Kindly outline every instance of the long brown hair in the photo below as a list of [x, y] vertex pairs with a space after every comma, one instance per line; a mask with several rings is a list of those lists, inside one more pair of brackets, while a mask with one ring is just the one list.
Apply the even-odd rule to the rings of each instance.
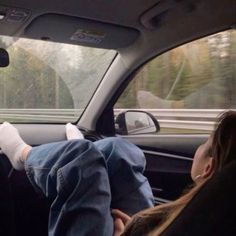
[[[192, 198], [205, 183], [209, 179], [206, 179], [200, 183], [202, 184], [193, 185], [191, 189], [188, 192], [178, 199], [170, 203], [165, 204], [149, 209], [140, 212], [135, 215], [125, 229], [124, 236], [129, 236], [133, 235], [137, 236], [146, 235], [150, 236], [154, 235], [158, 235], [169, 225]], [[219, 117], [215, 131], [212, 134], [212, 143], [210, 148], [205, 154], [213, 157], [215, 162], [214, 167], [215, 171], [220, 172], [224, 166], [230, 163], [231, 161], [236, 160], [236, 111], [229, 111], [224, 113]]]

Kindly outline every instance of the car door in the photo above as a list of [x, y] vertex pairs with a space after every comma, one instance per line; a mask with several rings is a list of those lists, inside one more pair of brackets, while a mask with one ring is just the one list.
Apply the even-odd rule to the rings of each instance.
[[156, 203], [162, 203], [170, 201], [175, 199], [181, 195], [184, 189], [192, 183], [190, 174], [193, 156], [196, 149], [199, 145], [205, 141], [207, 137], [204, 135], [200, 135], [196, 137], [189, 135], [150, 135], [146, 135], [126, 136], [126, 139], [140, 147], [144, 153], [146, 157], [147, 163], [145, 174], [149, 181], [154, 195]]
[[[154, 132], [144, 132], [134, 134], [128, 132], [122, 135], [122, 137], [139, 146], [145, 154], [147, 161], [147, 166], [145, 174], [149, 180], [157, 203], [165, 202], [175, 199], [182, 193], [185, 188], [193, 183], [191, 177], [191, 167], [195, 151], [199, 145], [205, 142], [214, 128], [215, 123], [219, 114], [223, 112], [225, 108], [235, 108], [235, 79], [234, 81], [235, 73], [231, 65], [232, 61], [232, 44], [235, 43], [232, 36], [235, 32], [229, 30], [194, 41], [165, 53], [155, 58], [151, 61], [145, 64], [138, 72], [133, 75], [132, 80], [127, 87], [121, 94], [114, 104], [114, 113], [116, 117], [121, 112], [132, 110], [132, 109], [149, 112], [159, 123], [160, 127], [160, 131]], [[125, 120], [127, 126], [129, 121]], [[137, 121], [140, 119], [137, 114]], [[116, 129], [119, 135], [120, 131]]]

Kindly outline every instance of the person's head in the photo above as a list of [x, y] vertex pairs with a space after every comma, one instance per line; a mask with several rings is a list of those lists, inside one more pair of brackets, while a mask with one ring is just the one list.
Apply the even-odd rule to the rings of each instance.
[[236, 159], [236, 111], [229, 111], [220, 116], [217, 126], [215, 130], [209, 138], [206, 143], [202, 144], [197, 150], [195, 154], [191, 171], [191, 176], [193, 180], [197, 183], [199, 183], [207, 179], [212, 176], [215, 171], [219, 171], [226, 165], [232, 161]]

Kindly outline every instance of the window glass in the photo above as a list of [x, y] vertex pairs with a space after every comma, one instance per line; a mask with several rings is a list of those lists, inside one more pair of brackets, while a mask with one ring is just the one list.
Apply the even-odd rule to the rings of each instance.
[[157, 57], [141, 68], [115, 105], [118, 113], [120, 109], [146, 109], [154, 115], [158, 120], [160, 124], [162, 133], [209, 133], [214, 127], [215, 117], [225, 109], [236, 109], [236, 30], [228, 30], [184, 45], [167, 52]]
[[0, 36], [0, 48], [4, 48], [8, 51], [10, 58], [10, 63], [8, 67], [4, 68], [0, 68], [0, 122], [5, 120], [13, 122], [63, 122], [76, 121], [79, 117], [90, 100], [105, 72], [116, 54], [114, 50], [108, 50], [91, 48], [52, 42], [2, 36]]

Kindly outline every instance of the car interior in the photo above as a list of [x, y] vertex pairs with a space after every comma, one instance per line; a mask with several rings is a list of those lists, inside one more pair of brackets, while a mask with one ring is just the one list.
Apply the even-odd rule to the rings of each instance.
[[[122, 131], [117, 131], [116, 126], [119, 122], [114, 111], [115, 104], [138, 72], [146, 63], [168, 51], [189, 42], [224, 31], [231, 30], [235, 31], [236, 21], [236, 4], [234, 0], [223, 1], [219, 0], [151, 0], [107, 1], [103, 0], [85, 1], [78, 0], [58, 1], [2, 0], [0, 4], [0, 35], [14, 38], [39, 40], [53, 45], [57, 43], [109, 50], [113, 51], [107, 66], [101, 74], [101, 79], [97, 83], [82, 111], [71, 120], [66, 118], [62, 121], [55, 120], [29, 121], [20, 121], [13, 117], [11, 121], [18, 130], [23, 139], [30, 145], [35, 146], [47, 143], [66, 140], [65, 124], [72, 121], [83, 133], [86, 139], [93, 141], [113, 136], [120, 136], [135, 144], [143, 150], [147, 160], [145, 175], [148, 179], [152, 188], [156, 204], [166, 203], [177, 198], [192, 181], [190, 175], [192, 159], [198, 146], [207, 140], [209, 133], [162, 133], [157, 131], [159, 125], [151, 115], [157, 134], [150, 132], [145, 133]], [[0, 235], [47, 235], [47, 226], [50, 203], [46, 198], [35, 191], [29, 182], [25, 173], [13, 170], [5, 155], [1, 152], [0, 165], [0, 181], [2, 189], [0, 196]], [[227, 169], [222, 176], [217, 176], [198, 194], [184, 211], [167, 229], [162, 235], [235, 235], [236, 230], [231, 219], [235, 219], [235, 189], [232, 193], [226, 181], [235, 181], [235, 164]], [[67, 62], [74, 59], [72, 54], [65, 58], [61, 57], [60, 67], [64, 68]], [[1, 107], [2, 112], [1, 121], [6, 117], [4, 112]], [[216, 199], [212, 204], [208, 205], [209, 199]], [[203, 231], [198, 227], [207, 224]], [[28, 76], [25, 68], [22, 75]], [[93, 85], [90, 82], [84, 90]], [[10, 54], [9, 64], [13, 63]], [[11, 94], [12, 99], [17, 94]], [[162, 130], [161, 122], [159, 129]]]

